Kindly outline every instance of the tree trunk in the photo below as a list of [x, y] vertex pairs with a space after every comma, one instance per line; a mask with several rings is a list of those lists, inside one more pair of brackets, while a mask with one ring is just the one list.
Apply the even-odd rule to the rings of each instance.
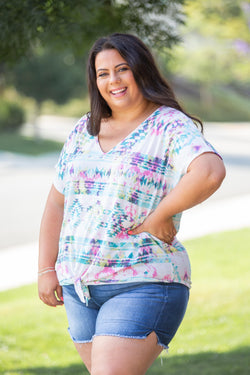
[[34, 111], [33, 128], [33, 135], [34, 139], [36, 142], [40, 142], [41, 140], [41, 133], [39, 127], [39, 122], [38, 120], [41, 113], [42, 103], [40, 102], [36, 102], [35, 111]]

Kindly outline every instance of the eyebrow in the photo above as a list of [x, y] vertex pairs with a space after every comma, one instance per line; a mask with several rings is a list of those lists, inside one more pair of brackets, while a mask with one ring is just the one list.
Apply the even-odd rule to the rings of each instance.
[[[124, 62], [125, 63], [121, 63], [115, 66], [115, 68], [117, 68], [122, 65], [127, 65], [128, 67], [128, 63]], [[110, 69], [104, 68], [100, 68], [96, 70], [98, 71], [96, 72], [101, 71], [108, 70]]]

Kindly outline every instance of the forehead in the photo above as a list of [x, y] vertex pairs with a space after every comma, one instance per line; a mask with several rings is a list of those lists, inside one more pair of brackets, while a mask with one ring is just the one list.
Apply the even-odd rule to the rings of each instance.
[[104, 50], [100, 52], [96, 55], [95, 64], [95, 66], [96, 70], [101, 69], [109, 69], [114, 67], [119, 64], [123, 63], [127, 63], [126, 61], [119, 53], [116, 49], [107, 49], [109, 50]]

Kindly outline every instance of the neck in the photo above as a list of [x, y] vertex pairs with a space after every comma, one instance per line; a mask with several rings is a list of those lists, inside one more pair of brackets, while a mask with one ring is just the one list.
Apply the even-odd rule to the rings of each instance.
[[123, 123], [124, 122], [129, 123], [137, 120], [141, 117], [147, 117], [159, 107], [160, 106], [156, 104], [145, 100], [144, 102], [139, 105], [134, 107], [133, 109], [129, 108], [128, 110], [118, 111], [120, 110], [113, 110], [112, 113], [112, 118], [115, 122], [119, 122]]

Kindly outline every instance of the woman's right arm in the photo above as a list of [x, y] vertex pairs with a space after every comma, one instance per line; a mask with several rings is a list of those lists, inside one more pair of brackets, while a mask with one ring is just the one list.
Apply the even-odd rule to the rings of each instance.
[[39, 242], [39, 251], [38, 272], [42, 272], [38, 276], [38, 290], [39, 298], [46, 304], [50, 306], [63, 305], [62, 296], [62, 289], [58, 281], [57, 276], [55, 271], [47, 272], [45, 271], [54, 269], [58, 254], [58, 248], [60, 232], [63, 218], [64, 206], [64, 195], [62, 194], [52, 185], [47, 201], [41, 223]]

